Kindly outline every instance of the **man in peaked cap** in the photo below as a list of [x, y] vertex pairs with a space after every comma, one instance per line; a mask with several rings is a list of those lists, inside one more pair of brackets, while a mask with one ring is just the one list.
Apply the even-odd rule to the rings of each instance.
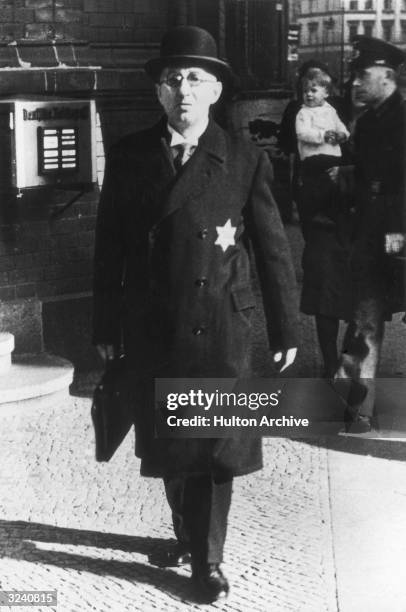
[[160, 56], [146, 63], [146, 72], [152, 77], [164, 115], [157, 125], [119, 140], [108, 156], [98, 215], [96, 234], [94, 295], [94, 340], [105, 360], [115, 356], [123, 339], [125, 355], [137, 381], [135, 409], [136, 445], [143, 475], [163, 478], [178, 545], [168, 559], [172, 564], [191, 556], [192, 576], [200, 597], [212, 601], [226, 596], [230, 588], [221, 568], [233, 478], [262, 468], [261, 442], [245, 435], [232, 439], [154, 439], [153, 416], [154, 408], [153, 385], [155, 378], [246, 378], [251, 374], [252, 313], [257, 301], [253, 290], [251, 256], [254, 251], [261, 285], [270, 347], [282, 370], [295, 360], [296, 284], [288, 244], [271, 190], [272, 172], [267, 155], [249, 143], [226, 134], [210, 117], [210, 108], [221, 96], [223, 83], [232, 77], [229, 66], [217, 56], [216, 42], [207, 31], [186, 25], [169, 31], [162, 41]]
[[354, 137], [355, 157], [354, 169], [349, 168], [338, 171], [342, 173], [355, 171], [356, 228], [352, 251], [353, 294], [354, 298], [353, 320], [348, 327], [344, 341], [341, 366], [336, 377], [349, 379], [353, 382], [348, 398], [347, 431], [364, 434], [372, 429], [375, 398], [375, 380], [384, 333], [385, 320], [390, 320], [392, 314], [405, 309], [404, 295], [405, 273], [403, 264], [405, 239], [405, 104], [397, 86], [396, 72], [405, 59], [403, 52], [395, 46], [381, 40], [358, 35], [354, 39], [354, 55], [351, 66], [354, 76], [353, 84], [355, 100], [366, 105], [367, 110], [357, 121]]
[[352, 70], [357, 71], [374, 66], [386, 67], [395, 70], [405, 61], [405, 56], [403, 51], [395, 46], [380, 39], [364, 36], [366, 35], [357, 35], [352, 39], [353, 51], [351, 66]]

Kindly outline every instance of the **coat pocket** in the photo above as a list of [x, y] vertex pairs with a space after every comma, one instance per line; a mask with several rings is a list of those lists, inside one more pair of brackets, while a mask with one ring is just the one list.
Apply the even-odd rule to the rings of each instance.
[[231, 289], [231, 294], [233, 306], [235, 311], [239, 313], [244, 320], [248, 322], [250, 321], [253, 310], [256, 305], [256, 299], [251, 287], [248, 285], [242, 285], [240, 286], [236, 286]]

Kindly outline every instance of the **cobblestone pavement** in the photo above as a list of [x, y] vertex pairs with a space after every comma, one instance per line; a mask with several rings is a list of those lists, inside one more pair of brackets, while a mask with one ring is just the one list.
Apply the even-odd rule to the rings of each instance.
[[[139, 464], [133, 453], [133, 441], [130, 434], [109, 465], [94, 462], [93, 432], [90, 421], [90, 401], [88, 397], [73, 397], [66, 405], [43, 412], [23, 413], [2, 417], [0, 433], [0, 546], [0, 580], [2, 590], [58, 590], [58, 612], [96, 612], [216, 610], [235, 612], [337, 612], [328, 493], [326, 449], [303, 442], [281, 439], [265, 440], [265, 469], [259, 473], [235, 480], [234, 493], [224, 567], [233, 588], [226, 603], [221, 605], [199, 605], [193, 602], [189, 569], [161, 569], [148, 564], [148, 555], [172, 538], [171, 521], [160, 480], [139, 478]], [[19, 608], [19, 610], [49, 610], [53, 608]]]

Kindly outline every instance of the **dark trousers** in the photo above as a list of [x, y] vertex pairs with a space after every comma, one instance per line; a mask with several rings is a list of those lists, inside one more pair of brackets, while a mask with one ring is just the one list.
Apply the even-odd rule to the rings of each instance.
[[175, 534], [180, 544], [190, 551], [192, 558], [192, 569], [204, 567], [208, 564], [217, 564], [222, 562], [227, 526], [227, 519], [231, 503], [232, 485], [232, 479], [225, 482], [216, 483], [210, 474], [184, 474], [164, 478], [164, 482], [167, 499], [171, 508]]

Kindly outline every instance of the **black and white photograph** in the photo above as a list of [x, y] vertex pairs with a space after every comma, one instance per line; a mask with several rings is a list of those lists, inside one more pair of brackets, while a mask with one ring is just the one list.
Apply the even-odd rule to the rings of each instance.
[[406, 612], [405, 571], [406, 531], [406, 0], [0, 0], [0, 541], [0, 608], [61, 612]]

